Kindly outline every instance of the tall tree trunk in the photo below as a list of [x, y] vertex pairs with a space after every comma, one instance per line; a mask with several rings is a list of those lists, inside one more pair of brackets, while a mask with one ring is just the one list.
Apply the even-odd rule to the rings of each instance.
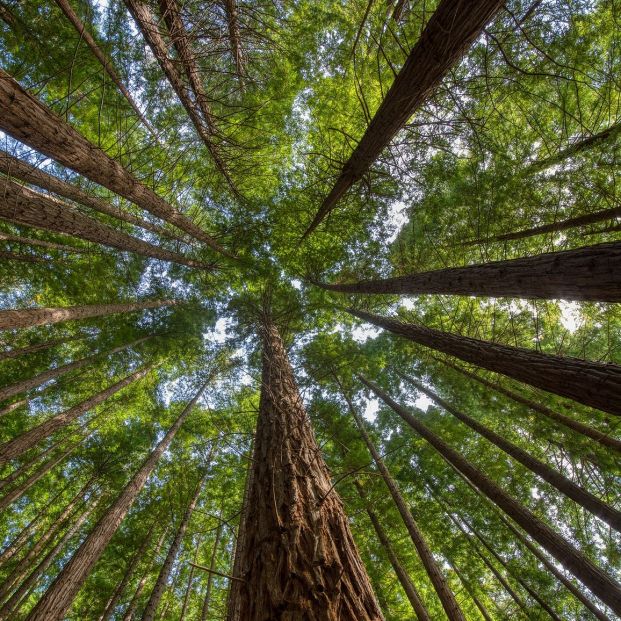
[[572, 481], [543, 462], [533, 457], [527, 452], [464, 413], [416, 380], [404, 374], [399, 373], [398, 375], [409, 382], [438, 405], [478, 434], [485, 438], [539, 477], [544, 480], [585, 509], [601, 519], [618, 532], [621, 532], [621, 513]]
[[135, 178], [130, 172], [100, 149], [96, 147], [69, 125], [26, 91], [6, 71], [0, 70], [0, 128], [14, 138], [50, 157], [67, 167], [123, 197], [203, 242], [214, 250], [226, 256], [233, 256], [226, 251], [209, 235], [183, 214], [178, 211], [152, 190]]
[[455, 573], [477, 608], [480, 612], [485, 621], [493, 621], [489, 613], [483, 603], [479, 598], [467, 579], [453, 562], [445, 555], [448, 564]]
[[106, 400], [127, 386], [143, 378], [152, 370], [152, 366], [136, 371], [86, 400], [56, 415], [15, 438], [0, 445], [0, 465], [5, 463], [21, 455], [58, 430], [66, 426], [77, 418]]
[[[137, 585], [135, 592], [124, 614], [122, 621], [132, 621], [134, 616], [141, 596], [151, 571], [151, 567], [149, 565], [145, 570]], [[167, 527], [163, 529], [152, 556], [154, 560], [153, 563], [157, 563], [157, 557], [164, 543], [168, 529]]]
[[0, 417], [6, 415], [27, 404], [29, 400], [22, 399], [8, 405], [0, 409]]
[[129, 223], [162, 236], [185, 242], [184, 238], [170, 232], [159, 225], [154, 224], [116, 207], [101, 198], [93, 196], [78, 187], [25, 162], [0, 149], [0, 172], [7, 176], [12, 177], [46, 190], [119, 220]]
[[153, 538], [155, 530], [158, 525], [158, 520], [156, 519], [151, 526], [140, 546], [131, 559], [127, 566], [123, 576], [108, 600], [102, 613], [99, 617], [98, 621], [108, 621], [112, 616], [118, 603], [134, 572], [143, 558]]
[[57, 339], [53, 339], [40, 343], [20, 348], [14, 348], [8, 351], [0, 352], [0, 361], [7, 359], [13, 359], [32, 353], [48, 349], [57, 345], [66, 343], [71, 341], [83, 339], [85, 336], [67, 336]]
[[56, 0], [56, 3], [71, 22], [79, 34], [80, 38], [84, 40], [94, 55], [104, 68], [106, 72], [135, 112], [142, 123], [149, 132], [157, 139], [157, 132], [148, 121], [117, 74], [110, 59], [105, 55], [72, 7], [68, 0]]
[[156, 615], [157, 609], [163, 595], [175, 561], [191, 519], [192, 515], [202, 491], [207, 472], [205, 472], [196, 486], [193, 494], [183, 516], [169, 549], [165, 560], [161, 568], [153, 589], [142, 616], [142, 621], [154, 621]]
[[487, 380], [474, 373], [462, 368], [447, 360], [434, 357], [438, 361], [461, 374], [478, 382], [482, 385], [508, 397], [514, 401], [524, 405], [533, 411], [546, 417], [576, 432], [592, 439], [601, 445], [621, 453], [621, 441], [611, 437], [600, 431], [553, 410], [529, 399], [516, 392], [503, 387], [498, 384]]
[[146, 309], [159, 308], [176, 304], [176, 300], [147, 300], [147, 301], [132, 303], [101, 304], [67, 307], [0, 310], [0, 330], [27, 328], [43, 325], [48, 325], [66, 321], [84, 319], [122, 313], [127, 313]]
[[0, 218], [13, 223], [62, 233], [123, 251], [198, 268], [209, 269], [209, 265], [161, 248], [136, 238], [83, 214], [57, 199], [42, 193], [35, 192], [5, 177], [2, 181], [2, 195], [3, 199], [0, 203]]
[[58, 243], [49, 242], [37, 239], [13, 235], [8, 235], [4, 233], [0, 232], [0, 241], [4, 241], [17, 243], [23, 245], [38, 247], [48, 250], [56, 250], [71, 253], [78, 253], [78, 254], [91, 252], [89, 248], [78, 248], [76, 247]]
[[355, 309], [348, 309], [351, 314], [422, 345], [459, 358], [483, 368], [502, 374], [538, 388], [572, 399], [580, 403], [617, 415], [621, 415], [621, 366], [566, 357], [545, 354], [535, 351], [452, 334], [413, 324], [408, 324]]
[[50, 566], [65, 546], [78, 531], [90, 516], [97, 506], [100, 499], [98, 498], [88, 503], [85, 509], [74, 523], [67, 531], [59, 541], [46, 555], [26, 579], [12, 595], [0, 611], [0, 620], [11, 618], [11, 614], [18, 611], [22, 604], [28, 591], [34, 587], [39, 579]]
[[450, 621], [465, 621], [464, 615], [447, 580], [442, 573], [429, 547], [421, 530], [408, 507], [406, 502], [365, 428], [362, 420], [348, 397], [344, 394], [351, 413], [354, 418], [363, 440], [369, 451], [396, 506], [430, 580]]
[[195, 552], [193, 562], [194, 564], [190, 566], [187, 585], [183, 600], [181, 611], [179, 617], [179, 621], [183, 621], [185, 620], [188, 609], [193, 586], [195, 571], [195, 565], [198, 561], [199, 554], [200, 550], [200, 541], [195, 547]]
[[362, 294], [452, 294], [456, 295], [600, 301], [605, 302], [621, 302], [621, 242], [611, 242], [564, 251], [547, 253], [530, 257], [485, 263], [456, 268], [449, 268], [385, 279], [345, 284], [316, 284], [325, 290]]
[[146, 336], [104, 352], [100, 352], [65, 365], [53, 368], [29, 378], [0, 389], [0, 401], [4, 400], [24, 392], [31, 390], [52, 379], [56, 378], [69, 372], [86, 366], [94, 361], [99, 357], [104, 355], [111, 356], [128, 348], [134, 347], [153, 337], [151, 336]]
[[241, 88], [244, 89], [244, 80], [246, 73], [244, 55], [241, 42], [241, 37], [239, 25], [238, 10], [236, 0], [223, 0], [224, 9], [226, 14], [228, 30], [228, 35], [236, 71], [237, 78]]
[[214, 141], [216, 130], [212, 115], [207, 103], [193, 58], [188, 46], [184, 29], [176, 4], [168, 3], [161, 4], [165, 19], [169, 25], [171, 38], [194, 91], [196, 103], [193, 99], [190, 90], [184, 83], [173, 61], [169, 58], [166, 44], [161, 34], [156, 20], [148, 5], [141, 0], [125, 0], [126, 5], [146, 41], [200, 136], [219, 171], [224, 177], [234, 193], [238, 194]]
[[181, 426], [211, 381], [211, 376], [185, 408], [121, 493], [99, 521], [50, 586], [27, 617], [27, 621], [62, 621], [78, 592], [134, 502], [163, 453], [169, 446]]
[[391, 565], [410, 603], [418, 621], [432, 621], [432, 620], [415, 586], [410, 577], [398, 558], [396, 553], [376, 513], [369, 502], [362, 486], [358, 480], [354, 479], [353, 484], [357, 491], [360, 498], [364, 504], [367, 513], [380, 543], [385, 551]]
[[[26, 263], [51, 264], [51, 259], [40, 256], [31, 254], [19, 253], [8, 251], [0, 250], [0, 259], [7, 261], [10, 261]], [[65, 263], [57, 260], [52, 261], [56, 264]]]
[[212, 573], [216, 567], [218, 550], [222, 533], [223, 523], [224, 522], [220, 521], [217, 529], [210, 559], [209, 571], [207, 578], [207, 583], [200, 616], [201, 621], [207, 621], [207, 615], [208, 617], [211, 601], [211, 596], [213, 584], [213, 578], [214, 574]]
[[441, 456], [475, 485], [514, 521], [520, 526], [551, 555], [615, 612], [621, 615], [621, 586], [614, 581], [588, 558], [538, 518], [533, 513], [510, 496], [505, 491], [448, 445], [443, 440], [424, 425], [406, 409], [400, 406], [376, 385], [361, 376], [361, 381], [407, 423], [417, 433], [436, 449]]
[[450, 69], [457, 64], [487, 24], [504, 5], [503, 0], [472, 0], [466, 3], [459, 0], [441, 0], [382, 102], [349, 160], [343, 165], [341, 173], [305, 234], [310, 234], [334, 208], [339, 200], [352, 185], [361, 178], [411, 116], [430, 96]]
[[262, 339], [262, 384], [255, 444], [255, 452], [245, 520], [245, 543], [241, 552], [239, 619], [246, 621], [282, 620], [304, 618], [320, 621], [377, 621], [383, 618], [374, 596], [370, 582], [352, 537], [341, 501], [331, 485], [329, 474], [308, 419], [278, 330], [265, 312], [258, 328]]

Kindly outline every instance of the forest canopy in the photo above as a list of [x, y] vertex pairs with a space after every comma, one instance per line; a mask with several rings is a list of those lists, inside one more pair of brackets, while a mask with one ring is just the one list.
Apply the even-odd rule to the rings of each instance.
[[392, 621], [621, 620], [621, 188], [621, 1], [609, 0], [0, 0], [0, 620], [19, 621]]

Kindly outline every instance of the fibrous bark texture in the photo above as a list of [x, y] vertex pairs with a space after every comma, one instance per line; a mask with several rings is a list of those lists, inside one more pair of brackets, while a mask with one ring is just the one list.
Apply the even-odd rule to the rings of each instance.
[[616, 415], [621, 415], [621, 367], [617, 365], [582, 360], [576, 358], [551, 355], [530, 350], [452, 334], [379, 316], [359, 310], [349, 309], [351, 314], [422, 345], [459, 358], [483, 368], [505, 375], [539, 388]]
[[383, 618], [350, 531], [341, 500], [332, 488], [329, 475], [305, 412], [277, 327], [265, 316], [260, 328], [263, 345], [262, 360], [262, 384], [252, 476], [247, 505], [245, 540], [240, 563], [239, 615], [237, 621], [377, 621]]
[[334, 186], [324, 201], [305, 235], [311, 233], [334, 208], [337, 202], [352, 185], [361, 178], [399, 130], [425, 101], [450, 69], [459, 61], [482, 30], [504, 4], [502, 0], [442, 0], [436, 9], [389, 90], [359, 143], [344, 166]]

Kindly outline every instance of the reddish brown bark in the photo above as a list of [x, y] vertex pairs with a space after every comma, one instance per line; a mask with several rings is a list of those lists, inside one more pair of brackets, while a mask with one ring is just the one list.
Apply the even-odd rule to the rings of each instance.
[[237, 4], [235, 0], [223, 0], [227, 21], [229, 40], [232, 54], [236, 70], [236, 75], [242, 89], [244, 85], [244, 79], [246, 72], [244, 55], [242, 47]]
[[614, 529], [621, 533], [621, 513], [598, 498], [543, 462], [533, 457], [527, 452], [461, 411], [415, 379], [403, 374], [399, 374], [434, 402], [477, 433], [488, 440], [507, 454], [585, 509], [598, 517]]
[[58, 430], [66, 426], [77, 418], [106, 400], [130, 384], [141, 379], [151, 371], [152, 367], [148, 367], [135, 372], [82, 402], [52, 417], [15, 438], [0, 445], [0, 464], [3, 464], [21, 455]]
[[69, 205], [47, 195], [31, 190], [4, 177], [1, 190], [3, 199], [0, 203], [0, 218], [13, 223], [66, 234], [88, 241], [145, 256], [198, 268], [211, 269], [210, 265], [185, 257], [175, 252], [169, 251], [134, 237], [87, 216], [73, 209]]
[[449, 268], [385, 279], [345, 284], [316, 284], [325, 290], [362, 294], [445, 294], [477, 296], [580, 300], [611, 302], [621, 302], [621, 242], [611, 242], [565, 251], [548, 253], [530, 257], [488, 263], [456, 268]]
[[262, 385], [251, 479], [245, 519], [245, 543], [241, 552], [239, 602], [239, 619], [243, 621], [284, 621], [288, 619], [304, 619], [308, 621], [377, 621], [383, 618], [350, 531], [341, 501], [331, 485], [329, 474], [305, 412], [284, 347], [276, 327], [265, 315], [259, 328], [262, 340]]
[[49, 191], [111, 217], [134, 225], [162, 236], [185, 242], [184, 238], [170, 232], [158, 225], [147, 221], [112, 205], [100, 198], [91, 195], [80, 188], [43, 171], [19, 159], [0, 149], [0, 172], [9, 177], [15, 178]]
[[0, 310], [0, 330], [27, 328], [36, 326], [53, 324], [66, 321], [70, 321], [110, 315], [120, 313], [127, 313], [142, 310], [162, 307], [177, 304], [175, 300], [147, 300], [147, 301], [132, 303], [102, 304], [68, 307], [19, 309]]
[[56, 339], [52, 339], [47, 341], [20, 348], [14, 348], [8, 351], [0, 352], [0, 361], [7, 359], [13, 359], [27, 354], [45, 350], [60, 344], [85, 338], [81, 336], [68, 336]]
[[10, 413], [15, 410], [22, 406], [27, 404], [29, 402], [25, 399], [23, 399], [10, 404], [0, 410], [0, 417]]
[[51, 250], [57, 250], [69, 253], [86, 253], [91, 251], [86, 248], [79, 248], [63, 244], [44, 241], [42, 240], [0, 233], [0, 241], [14, 242], [23, 245], [39, 247]]
[[617, 365], [582, 360], [577, 358], [557, 356], [439, 331], [418, 325], [405, 323], [358, 310], [348, 309], [351, 314], [422, 345], [459, 358], [483, 368], [502, 374], [538, 388], [572, 399], [580, 403], [617, 415], [621, 415], [621, 367]]
[[31, 390], [50, 380], [69, 372], [83, 367], [93, 362], [98, 358], [104, 355], [109, 357], [128, 348], [134, 347], [152, 337], [148, 336], [137, 339], [132, 342], [116, 347], [108, 351], [97, 353], [65, 365], [53, 368], [38, 374], [33, 377], [20, 381], [0, 389], [0, 401], [10, 398], [23, 392]]
[[9, 74], [0, 69], [0, 128], [11, 136], [128, 200], [189, 234], [225, 256], [233, 256], [225, 250], [208, 234], [136, 178], [120, 164], [90, 142], [64, 121], [23, 89]]
[[447, 73], [462, 57], [486, 25], [503, 6], [502, 0], [441, 0], [378, 109], [358, 145], [343, 167], [339, 177], [304, 235], [309, 235], [335, 207], [338, 201], [352, 185], [362, 177], [392, 139], [414, 113], [429, 97]]
[[[0, 259], [7, 261], [23, 262], [27, 263], [50, 264], [50, 259], [44, 257], [38, 256], [32, 254], [16, 253], [16, 252], [0, 250]], [[58, 260], [53, 262], [58, 263]]]
[[530, 510], [519, 503], [422, 423], [407, 410], [399, 405], [386, 393], [375, 384], [360, 376], [361, 381], [408, 424], [418, 434], [437, 450], [445, 460], [468, 479], [550, 554], [617, 614], [621, 614], [621, 587], [587, 557], [533, 514]]
[[206, 621], [209, 613], [211, 601], [211, 596], [213, 581], [213, 571], [215, 571], [217, 559], [217, 555], [221, 537], [222, 535], [223, 522], [220, 522], [217, 529], [210, 559], [210, 567], [209, 565], [210, 572], [208, 573], [206, 589], [201, 610], [201, 621]]
[[460, 608], [447, 580], [442, 573], [424, 536], [419, 526], [407, 505], [397, 485], [372, 441], [366, 430], [363, 422], [347, 396], [346, 398], [351, 413], [354, 418], [363, 440], [369, 451], [400, 514], [404, 524], [417, 551], [420, 559], [435, 590], [449, 620], [454, 621], [465, 621], [464, 615]]
[[454, 364], [447, 360], [443, 360], [433, 357], [450, 368], [480, 383], [480, 384], [508, 397], [516, 402], [524, 405], [535, 412], [544, 416], [574, 431], [592, 439], [603, 446], [621, 453], [621, 441], [611, 437], [600, 431], [544, 406], [525, 397], [520, 394], [501, 386], [497, 383], [492, 382]]
[[116, 531], [163, 454], [209, 384], [210, 378], [188, 404], [159, 443], [96, 525], [27, 617], [27, 621], [61, 621], [80, 589]]

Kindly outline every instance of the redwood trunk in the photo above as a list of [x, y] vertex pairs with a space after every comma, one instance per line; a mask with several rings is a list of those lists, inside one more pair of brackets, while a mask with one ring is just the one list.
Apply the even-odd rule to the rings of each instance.
[[621, 367], [617, 365], [587, 361], [575, 358], [550, 355], [530, 350], [452, 334], [413, 324], [408, 324], [362, 311], [349, 309], [350, 313], [360, 318], [424, 346], [454, 356], [478, 366], [508, 376], [525, 383], [616, 415], [621, 415]]
[[308, 419], [279, 333], [269, 318], [264, 316], [259, 328], [263, 343], [262, 362], [262, 385], [251, 479], [245, 519], [245, 544], [241, 550], [239, 602], [239, 619], [246, 621], [305, 619], [309, 621], [378, 621], [383, 618], [350, 531], [341, 500], [332, 487], [329, 474]]
[[205, 594], [201, 611], [201, 621], [207, 621], [211, 600], [211, 596], [213, 581], [213, 572], [216, 568], [218, 549], [222, 533], [223, 522], [220, 522], [217, 529], [210, 560], [209, 572], [207, 578], [207, 582]]
[[363, 176], [396, 134], [429, 97], [452, 67], [456, 65], [487, 24], [504, 5], [503, 0], [441, 0], [370, 123], [362, 138], [342, 170], [334, 186], [322, 204], [312, 223], [306, 231], [305, 236], [312, 232], [336, 205], [338, 201], [351, 186]]
[[29, 402], [25, 399], [20, 400], [6, 406], [0, 410], [0, 417], [6, 415], [27, 404]]
[[0, 128], [11, 136], [75, 171], [184, 231], [221, 253], [230, 256], [213, 238], [136, 178], [127, 170], [103, 151], [95, 146], [64, 121], [26, 91], [6, 71], [0, 70]]
[[0, 241], [4, 241], [17, 243], [17, 244], [44, 248], [50, 250], [57, 250], [69, 253], [87, 253], [91, 250], [87, 248], [79, 248], [63, 244], [44, 241], [39, 239], [10, 235], [0, 232]]
[[81, 336], [76, 336], [72, 337], [68, 336], [61, 338], [55, 339], [21, 348], [14, 348], [8, 351], [2, 352], [0, 354], [0, 361], [7, 359], [13, 359], [28, 354], [48, 349], [57, 345], [65, 343], [74, 340], [85, 338]]
[[384, 462], [365, 429], [363, 422], [348, 398], [346, 397], [350, 411], [354, 418], [363, 440], [367, 447], [398, 510], [430, 580], [450, 621], [465, 621], [465, 618], [447, 581], [440, 569], [422, 533], [398, 487], [387, 468]]
[[44, 194], [30, 190], [4, 177], [2, 187], [2, 201], [0, 201], [0, 218], [16, 224], [62, 233], [110, 247], [144, 256], [204, 269], [209, 268], [207, 264], [187, 258], [177, 253], [166, 250], [129, 235], [81, 213], [65, 203]]
[[418, 381], [403, 374], [399, 374], [432, 400], [434, 402], [477, 433], [485, 438], [539, 477], [544, 480], [585, 509], [605, 522], [616, 531], [621, 532], [621, 513], [543, 462], [533, 457], [527, 452], [502, 437], [476, 420], [462, 412]]
[[370, 294], [449, 294], [457, 295], [549, 299], [581, 300], [607, 302], [621, 302], [621, 242], [611, 242], [564, 251], [548, 253], [530, 257], [488, 263], [456, 268], [450, 268], [386, 279], [366, 281], [348, 284], [317, 284], [323, 289], [347, 293]]
[[133, 373], [86, 400], [58, 414], [0, 446], [0, 465], [5, 463], [21, 455], [58, 430], [64, 427], [86, 412], [100, 404], [127, 386], [139, 380], [149, 373], [152, 367], [148, 367]]
[[50, 586], [27, 617], [27, 621], [62, 621], [78, 592], [134, 502], [163, 453], [168, 447], [179, 429], [208, 385], [209, 379], [184, 409], [166, 434], [87, 537]]
[[227, 19], [228, 32], [231, 49], [235, 65], [237, 77], [241, 87], [244, 88], [245, 66], [244, 55], [241, 43], [241, 39], [238, 15], [238, 10], [236, 0], [223, 0], [224, 7]]
[[148, 309], [162, 307], [176, 304], [175, 300], [156, 300], [134, 303], [108, 304], [100, 304], [83, 306], [48, 308], [0, 310], [0, 330], [27, 328], [36, 326], [53, 324], [66, 321], [77, 320]]
[[361, 381], [392, 409], [425, 440], [434, 447], [444, 459], [467, 478], [514, 521], [520, 526], [549, 553], [617, 614], [621, 614], [621, 587], [581, 552], [574, 547], [526, 508], [510, 496], [489, 478], [475, 467], [424, 425], [406, 409], [400, 406], [377, 386], [364, 378], [360, 377]]

